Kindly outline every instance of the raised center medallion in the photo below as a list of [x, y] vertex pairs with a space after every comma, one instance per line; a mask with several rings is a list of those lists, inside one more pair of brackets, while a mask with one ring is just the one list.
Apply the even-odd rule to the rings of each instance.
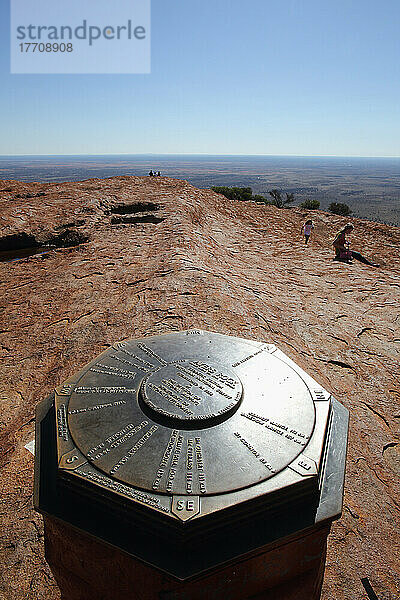
[[190, 359], [183, 359], [178, 361], [169, 363], [148, 375], [144, 380], [141, 387], [141, 398], [144, 405], [152, 414], [156, 418], [165, 419], [200, 426], [209, 426], [220, 422], [231, 415], [239, 405], [242, 395], [242, 385], [237, 375], [227, 368], [214, 362]]

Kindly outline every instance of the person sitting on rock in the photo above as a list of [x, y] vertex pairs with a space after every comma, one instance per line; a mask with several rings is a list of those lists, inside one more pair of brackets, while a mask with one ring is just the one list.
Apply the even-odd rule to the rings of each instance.
[[334, 260], [351, 263], [353, 259], [357, 260], [362, 263], [372, 266], [379, 267], [380, 265], [369, 260], [359, 253], [359, 252], [349, 249], [350, 243], [346, 239], [346, 234], [353, 232], [354, 226], [350, 223], [348, 223], [338, 232], [334, 239], [333, 244], [336, 254]]

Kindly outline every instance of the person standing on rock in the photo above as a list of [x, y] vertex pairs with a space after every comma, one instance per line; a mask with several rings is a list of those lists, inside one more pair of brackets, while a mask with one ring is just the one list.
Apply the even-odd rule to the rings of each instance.
[[314, 225], [311, 219], [308, 219], [303, 226], [302, 230], [302, 234], [304, 235], [305, 240], [305, 244], [307, 245], [313, 229], [314, 229]]
[[355, 227], [351, 223], [347, 223], [336, 235], [333, 244], [336, 254], [334, 260], [351, 263], [353, 259], [357, 260], [362, 263], [370, 266], [379, 267], [380, 265], [369, 260], [358, 252], [350, 249], [350, 242], [347, 242], [346, 235], [351, 233]]
[[149, 175], [149, 176], [153, 176], [154, 174], [152, 170], [150, 170]]

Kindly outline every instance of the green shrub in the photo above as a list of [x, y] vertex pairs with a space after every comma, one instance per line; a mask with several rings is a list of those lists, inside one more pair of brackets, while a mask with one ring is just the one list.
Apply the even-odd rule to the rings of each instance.
[[248, 187], [241, 188], [237, 187], [219, 186], [214, 186], [210, 188], [215, 192], [223, 195], [229, 199], [234, 200], [248, 201], [253, 199], [252, 188]]
[[279, 190], [275, 189], [270, 191], [269, 190], [269, 194], [272, 198], [271, 204], [279, 208], [282, 208], [289, 204], [293, 202], [295, 198], [293, 193], [286, 193], [286, 198], [283, 198], [281, 193]]
[[252, 188], [248, 187], [241, 188], [237, 187], [219, 186], [214, 186], [210, 188], [215, 192], [223, 195], [227, 198], [233, 200], [247, 201], [251, 200], [252, 201], [269, 205], [273, 204], [273, 202], [264, 196], [257, 194], [253, 195]]
[[329, 211], [335, 214], [343, 216], [347, 216], [351, 214], [353, 212], [347, 204], [343, 203], [332, 202], [329, 206]]
[[308, 199], [306, 200], [300, 204], [300, 207], [309, 210], [315, 210], [320, 208], [320, 202], [317, 200]]

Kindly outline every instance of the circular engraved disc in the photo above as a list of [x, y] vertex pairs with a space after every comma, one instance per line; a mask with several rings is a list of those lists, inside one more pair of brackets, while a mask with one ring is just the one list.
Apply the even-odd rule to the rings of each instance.
[[149, 374], [144, 380], [141, 387], [141, 394], [144, 402], [153, 412], [154, 417], [166, 417], [177, 422], [189, 422], [194, 426], [203, 427], [217, 422], [223, 417], [227, 418], [238, 405], [242, 395], [242, 385], [237, 375], [225, 366], [203, 361], [183, 359], [166, 365]]
[[241, 489], [273, 477], [288, 466], [306, 449], [315, 428], [315, 410], [311, 392], [298, 373], [281, 359], [269, 353], [266, 345], [212, 333], [189, 335], [183, 332], [116, 344], [88, 366], [74, 386], [66, 406], [67, 423], [73, 442], [92, 466], [110, 477], [139, 489], [166, 494], [218, 494]]

